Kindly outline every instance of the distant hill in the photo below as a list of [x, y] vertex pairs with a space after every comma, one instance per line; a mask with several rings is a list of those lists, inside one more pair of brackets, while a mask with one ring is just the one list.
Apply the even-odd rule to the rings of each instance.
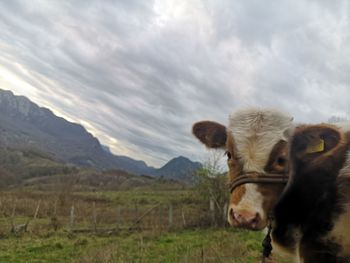
[[0, 147], [15, 149], [29, 149], [44, 153], [56, 161], [78, 166], [86, 167], [90, 167], [101, 170], [119, 169], [138, 175], [161, 175], [168, 178], [183, 180], [186, 168], [196, 167], [196, 162], [192, 167], [188, 159], [181, 157], [179, 162], [177, 157], [160, 169], [156, 169], [147, 165], [144, 161], [136, 160], [126, 156], [120, 156], [112, 154], [107, 146], [101, 145], [98, 139], [91, 134], [82, 126], [78, 124], [70, 122], [53, 114], [49, 109], [40, 107], [23, 96], [16, 96], [10, 91], [0, 90]]
[[56, 174], [49, 176], [36, 177], [23, 179], [20, 185], [21, 185], [22, 189], [29, 189], [47, 191], [61, 191], [68, 187], [72, 187], [72, 190], [97, 191], [124, 191], [134, 189], [144, 189], [142, 190], [150, 189], [155, 190], [178, 189], [182, 189], [186, 187], [186, 184], [177, 181], [164, 179], [156, 177], [143, 175], [136, 175], [130, 174], [124, 171], [118, 170], [105, 171], [105, 172], [89, 170], [80, 170], [80, 172], [68, 174]]
[[187, 158], [182, 156], [177, 157], [171, 160], [166, 164], [162, 167], [156, 171], [156, 174], [163, 177], [167, 179], [173, 179], [181, 181], [191, 181], [192, 179], [191, 177], [196, 170], [202, 167], [202, 164], [198, 162], [193, 162]]
[[57, 162], [48, 156], [42, 153], [27, 149], [21, 150], [8, 149], [0, 146], [0, 188], [5, 188], [11, 186], [21, 185], [25, 180], [30, 179], [42, 177], [50, 177], [57, 174], [63, 174], [70, 175], [77, 172], [79, 170], [76, 167], [67, 165]]
[[121, 170], [99, 171], [89, 168], [79, 168], [54, 161], [54, 160], [42, 153], [31, 150], [17, 150], [0, 148], [0, 189], [14, 189], [20, 187], [24, 190], [59, 191], [65, 191], [70, 189], [81, 190], [109, 190], [114, 191], [136, 189], [151, 189], [155, 190], [160, 189], [181, 189], [187, 186], [185, 183], [159, 177], [143, 175], [135, 175]]

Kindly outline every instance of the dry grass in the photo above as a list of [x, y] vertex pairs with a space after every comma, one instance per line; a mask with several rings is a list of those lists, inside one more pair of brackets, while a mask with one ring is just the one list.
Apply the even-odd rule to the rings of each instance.
[[[13, 225], [20, 225], [30, 221], [30, 230], [42, 235], [46, 231], [57, 231], [67, 229], [92, 229], [96, 227], [99, 229], [127, 229], [131, 227], [143, 229], [180, 229], [210, 224], [210, 217], [206, 208], [202, 206], [200, 202], [191, 198], [191, 194], [187, 191], [140, 191], [118, 192], [78, 192], [69, 194], [69, 201], [62, 202], [61, 192], [44, 192], [40, 191], [30, 192], [29, 191], [15, 191], [0, 192], [0, 234], [8, 232]], [[74, 216], [73, 225], [71, 215], [74, 206]], [[38, 208], [38, 212], [34, 221], [34, 215]], [[171, 212], [172, 218], [171, 222], [168, 220]]]

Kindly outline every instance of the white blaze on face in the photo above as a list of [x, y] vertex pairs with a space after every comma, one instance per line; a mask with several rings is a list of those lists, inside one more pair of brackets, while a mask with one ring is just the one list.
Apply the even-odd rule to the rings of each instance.
[[[258, 213], [264, 221], [265, 218], [266, 220], [266, 215], [263, 209], [263, 197], [259, 191], [257, 189], [257, 185], [253, 184], [247, 184], [243, 187], [245, 187], [245, 192], [240, 201], [236, 204], [231, 203], [229, 209], [233, 209], [235, 211], [253, 211], [253, 213]], [[232, 218], [228, 215], [228, 220], [231, 225], [232, 223]]]
[[248, 109], [235, 112], [230, 117], [228, 129], [232, 132], [238, 157], [240, 158], [244, 171], [264, 172], [264, 168], [266, 164], [272, 149], [277, 142], [281, 140], [286, 140], [288, 139], [285, 133], [292, 125], [292, 117], [284, 113], [274, 110], [265, 109], [260, 111], [256, 109]]
[[[267, 163], [273, 148], [280, 140], [288, 141], [288, 135], [287, 131], [292, 127], [293, 118], [287, 114], [271, 109], [247, 109], [234, 112], [229, 118], [228, 132], [232, 133], [234, 139], [235, 153], [242, 167], [242, 172], [252, 172], [265, 173], [264, 169]], [[265, 221], [267, 212], [263, 208], [264, 196], [257, 190], [258, 186], [254, 184], [246, 184], [244, 193], [238, 203], [229, 205], [234, 210], [247, 211], [251, 213], [259, 213], [260, 217]], [[233, 220], [229, 216], [229, 221]]]

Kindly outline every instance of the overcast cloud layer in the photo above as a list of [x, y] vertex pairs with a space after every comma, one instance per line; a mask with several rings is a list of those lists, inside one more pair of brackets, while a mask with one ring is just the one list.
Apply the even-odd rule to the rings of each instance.
[[184, 155], [196, 160], [204, 160], [204, 149], [190, 134], [192, 122], [204, 119], [212, 119], [226, 124], [229, 113], [237, 108], [251, 106], [277, 107], [288, 112], [301, 122], [323, 122], [333, 115], [344, 117], [350, 116], [350, 26], [349, 21], [350, 7], [348, 1], [292, 1], [226, 0], [196, 1], [180, 0], [54, 1], [13, 1], [0, 1], [0, 88], [12, 90], [17, 94], [26, 96], [40, 105], [51, 108], [55, 113], [83, 125], [116, 153], [144, 160], [151, 165], [159, 166], [174, 156]]

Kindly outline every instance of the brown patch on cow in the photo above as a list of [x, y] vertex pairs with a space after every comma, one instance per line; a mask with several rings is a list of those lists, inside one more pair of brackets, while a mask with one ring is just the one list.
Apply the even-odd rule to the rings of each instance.
[[239, 203], [246, 191], [246, 189], [244, 185], [242, 185], [238, 187], [232, 192], [231, 197], [231, 203], [237, 205]]
[[221, 148], [225, 146], [227, 137], [226, 127], [224, 125], [211, 121], [202, 121], [194, 124], [192, 128], [192, 132], [194, 135], [196, 137], [204, 144], [209, 148]]
[[[287, 172], [288, 164], [287, 154], [288, 152], [288, 146], [286, 141], [281, 140], [276, 143], [271, 152], [267, 163], [264, 169], [267, 173], [271, 173], [282, 174]], [[271, 211], [275, 205], [285, 186], [278, 184], [272, 184], [264, 185], [258, 184], [257, 190], [261, 193], [264, 198], [263, 203], [263, 207], [264, 211]]]
[[271, 152], [267, 163], [264, 169], [266, 172], [271, 173], [286, 173], [287, 171], [288, 165], [287, 154], [288, 150], [287, 143], [286, 141], [281, 140], [277, 143], [276, 143]]
[[[349, 150], [350, 140], [349, 134], [344, 134], [340, 129], [335, 126], [326, 124], [318, 125], [305, 125], [297, 127], [293, 136], [290, 142], [290, 164], [289, 175], [291, 179], [285, 190], [283, 195], [276, 205], [274, 210], [275, 220], [275, 226], [273, 232], [274, 240], [287, 248], [292, 248], [300, 241], [300, 255], [304, 262], [344, 262], [337, 260], [337, 247], [327, 241], [332, 240], [325, 238], [334, 226], [334, 221], [343, 211], [343, 203], [345, 199], [340, 195], [337, 188], [339, 183], [338, 178], [339, 172], [343, 167], [347, 157], [347, 151]], [[298, 239], [292, 234], [298, 232]]]
[[[228, 175], [229, 179], [231, 182], [238, 177], [241, 172], [242, 167], [241, 166], [235, 152], [235, 144], [233, 136], [230, 132], [227, 135], [226, 147], [228, 158], [227, 163], [229, 168]], [[235, 204], [236, 205], [239, 203], [246, 191], [246, 189], [244, 185], [242, 185], [238, 187], [231, 193], [231, 204]]]
[[[350, 146], [350, 132], [344, 133], [335, 126], [322, 124], [314, 126], [303, 126], [297, 129], [293, 137], [291, 153], [292, 160], [296, 159], [299, 170], [297, 171], [315, 178], [320, 175], [317, 172], [321, 170], [326, 172], [326, 176], [333, 177], [338, 189], [340, 195], [337, 200], [329, 204], [325, 203], [322, 207], [325, 211], [319, 210], [315, 218], [311, 218], [311, 224], [315, 224], [319, 225], [317, 216], [323, 219], [329, 214], [329, 219], [325, 219], [331, 221], [333, 226], [339, 227], [339, 229], [334, 228], [330, 239], [324, 238], [317, 240], [306, 240], [300, 244], [300, 254], [305, 262], [318, 262], [322, 263], [331, 262], [349, 262], [349, 256], [342, 258], [342, 239], [338, 240], [336, 238], [346, 236], [347, 224], [333, 221], [339, 217], [339, 213], [346, 217], [345, 222], [347, 222], [348, 218], [344, 209], [343, 202], [348, 203], [348, 191], [350, 183], [346, 178], [339, 178], [339, 172], [344, 166]], [[323, 151], [312, 153], [305, 151], [307, 144], [320, 139], [324, 140], [324, 147]], [[325, 229], [319, 228], [316, 230], [325, 231]], [[308, 225], [306, 220], [303, 225]]]
[[228, 133], [227, 136], [226, 147], [228, 158], [227, 162], [229, 169], [228, 174], [229, 172], [229, 180], [232, 181], [240, 174], [242, 168], [237, 158], [235, 151], [235, 145], [233, 135], [230, 133]]

